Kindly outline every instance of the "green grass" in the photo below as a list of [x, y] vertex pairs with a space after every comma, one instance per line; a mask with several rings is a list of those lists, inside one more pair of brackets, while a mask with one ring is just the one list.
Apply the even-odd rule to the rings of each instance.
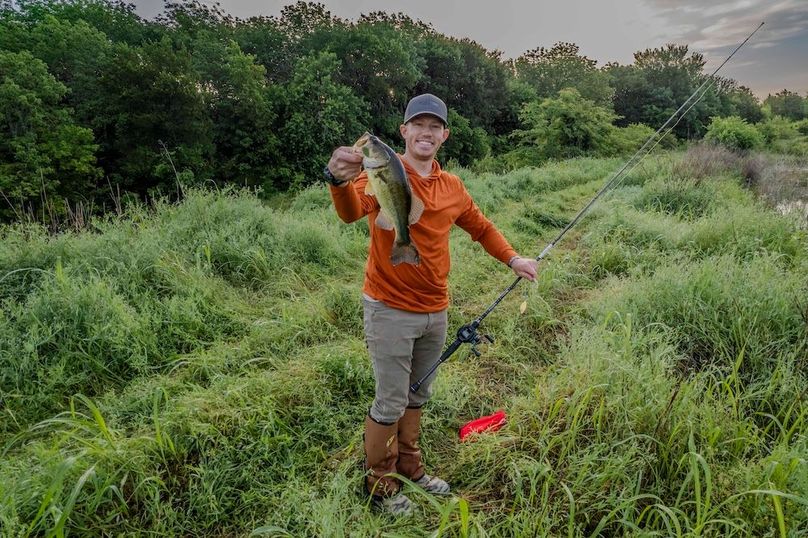
[[[712, 175], [687, 178], [677, 152], [648, 159], [610, 195], [546, 259], [536, 284], [522, 283], [485, 322], [484, 329], [497, 339], [476, 359], [463, 350], [442, 368], [424, 419], [422, 444], [429, 469], [451, 481], [456, 495], [438, 500], [409, 489], [419, 509], [416, 517], [395, 520], [373, 512], [361, 492], [361, 425], [375, 387], [362, 335], [360, 291], [369, 230], [363, 221], [346, 227], [334, 214], [325, 187], [313, 187], [265, 206], [248, 192], [191, 192], [182, 204], [129, 209], [124, 216], [94, 221], [86, 232], [50, 236], [35, 226], [4, 227], [0, 238], [0, 535], [305, 536], [808, 536], [808, 297], [806, 233], [756, 200], [738, 172], [722, 168]], [[524, 255], [537, 255], [621, 163], [612, 159], [577, 159], [500, 175], [459, 171], [482, 208]], [[512, 275], [457, 229], [452, 240], [450, 332], [479, 314], [512, 279]], [[502, 407], [510, 414], [507, 428], [471, 443], [458, 443], [457, 428], [466, 421]]]

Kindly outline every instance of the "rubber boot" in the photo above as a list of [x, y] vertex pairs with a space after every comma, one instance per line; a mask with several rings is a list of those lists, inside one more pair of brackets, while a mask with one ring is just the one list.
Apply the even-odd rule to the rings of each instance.
[[422, 408], [406, 408], [404, 415], [398, 420], [398, 461], [396, 467], [400, 474], [414, 481], [419, 479], [423, 476], [425, 472], [422, 460], [422, 453], [418, 444], [420, 433], [420, 427], [422, 412]]
[[365, 421], [364, 447], [365, 451], [365, 468], [368, 472], [365, 484], [367, 491], [372, 497], [373, 503], [383, 511], [396, 515], [407, 515], [411, 513], [412, 507], [411, 501], [400, 491], [400, 482], [391, 474], [397, 472], [396, 464], [398, 457], [397, 423], [387, 425], [376, 422], [368, 415]]
[[420, 436], [420, 428], [422, 412], [421, 408], [407, 408], [404, 415], [398, 421], [398, 461], [396, 466], [399, 473], [413, 481], [417, 485], [429, 493], [441, 495], [447, 495], [450, 491], [450, 486], [442, 479], [426, 474], [422, 459], [422, 453], [418, 444]]

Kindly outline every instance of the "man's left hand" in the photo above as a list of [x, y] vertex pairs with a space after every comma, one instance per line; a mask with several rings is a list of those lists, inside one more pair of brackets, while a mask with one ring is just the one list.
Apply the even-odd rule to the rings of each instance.
[[524, 278], [530, 281], [535, 281], [538, 270], [538, 264], [537, 260], [530, 258], [524, 258], [518, 257], [512, 261], [511, 268], [516, 275], [522, 278]]

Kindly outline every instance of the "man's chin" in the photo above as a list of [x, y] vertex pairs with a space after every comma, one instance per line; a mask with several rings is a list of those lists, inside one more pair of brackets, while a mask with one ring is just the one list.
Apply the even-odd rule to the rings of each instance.
[[430, 161], [434, 159], [437, 153], [436, 150], [431, 149], [424, 151], [417, 150], [413, 152], [415, 157], [416, 157], [420, 160], [424, 160], [424, 161], [428, 160]]

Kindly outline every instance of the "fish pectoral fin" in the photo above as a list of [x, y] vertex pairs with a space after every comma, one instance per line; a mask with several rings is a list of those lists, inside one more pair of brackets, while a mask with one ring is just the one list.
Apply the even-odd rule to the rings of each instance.
[[425, 206], [422, 200], [415, 196], [412, 196], [411, 203], [411, 207], [408, 220], [409, 225], [413, 225], [419, 221], [424, 211]]
[[380, 211], [376, 218], [375, 223], [379, 228], [386, 230], [394, 230], [395, 228], [392, 220], [382, 211]]
[[369, 195], [375, 195], [371, 182], [368, 180], [365, 186], [364, 193], [364, 194]]

